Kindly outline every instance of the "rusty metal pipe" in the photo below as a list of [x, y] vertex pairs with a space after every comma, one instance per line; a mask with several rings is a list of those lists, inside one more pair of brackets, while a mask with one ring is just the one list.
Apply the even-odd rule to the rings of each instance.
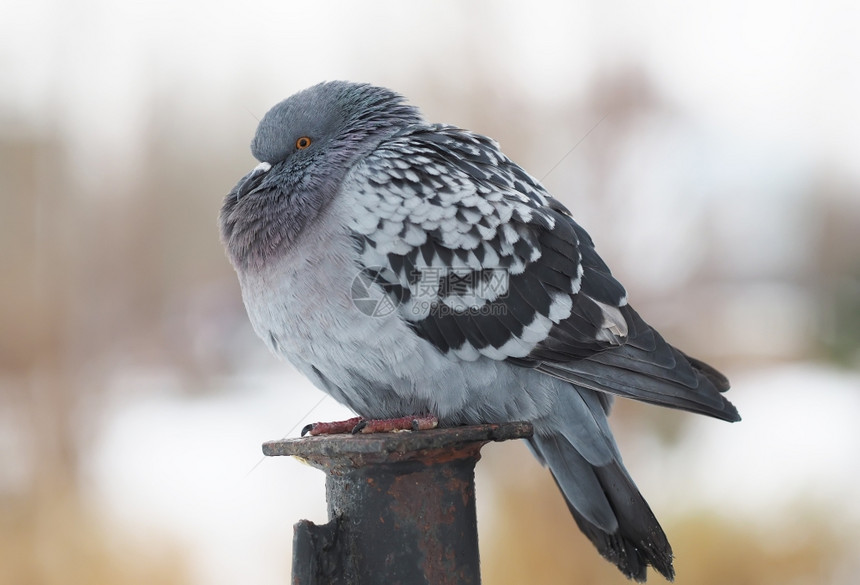
[[292, 581], [294, 585], [479, 585], [480, 577], [474, 482], [474, 469], [485, 443], [532, 436], [532, 426], [527, 423], [506, 423], [399, 433], [321, 436], [268, 442], [263, 445], [264, 455], [292, 455], [325, 472], [329, 523], [319, 526], [303, 519], [295, 525]]

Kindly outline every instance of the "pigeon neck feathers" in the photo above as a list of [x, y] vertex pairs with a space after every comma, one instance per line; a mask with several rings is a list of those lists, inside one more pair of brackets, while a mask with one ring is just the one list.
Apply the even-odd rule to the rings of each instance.
[[231, 260], [239, 270], [260, 269], [273, 257], [293, 247], [304, 231], [310, 229], [327, 204], [337, 195], [344, 177], [351, 167], [388, 138], [424, 122], [416, 107], [405, 104], [405, 98], [390, 90], [369, 85], [336, 81], [322, 83], [295, 94], [273, 107], [261, 120], [251, 146], [252, 153], [262, 163], [241, 180], [226, 198], [221, 211], [221, 234]]

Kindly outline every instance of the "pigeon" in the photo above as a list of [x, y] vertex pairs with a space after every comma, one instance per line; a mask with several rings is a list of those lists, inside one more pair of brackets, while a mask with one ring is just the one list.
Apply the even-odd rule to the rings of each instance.
[[578, 526], [600, 553], [629, 578], [645, 582], [649, 565], [670, 581], [674, 576], [672, 549], [664, 532], [627, 471], [607, 420], [615, 395], [731, 421], [741, 420], [737, 410], [723, 395], [730, 383], [719, 371], [668, 344], [629, 304], [626, 291], [597, 253], [591, 237], [537, 180], [508, 158], [493, 139], [450, 125], [430, 123], [400, 93], [368, 84], [334, 81], [311, 86], [275, 105], [260, 121], [250, 148], [259, 164], [226, 195], [220, 213], [221, 238], [238, 278], [252, 328], [276, 355], [286, 359], [314, 384], [359, 415], [349, 422], [397, 419], [438, 421], [439, 426], [530, 421], [535, 431], [528, 443], [536, 458], [550, 470]]

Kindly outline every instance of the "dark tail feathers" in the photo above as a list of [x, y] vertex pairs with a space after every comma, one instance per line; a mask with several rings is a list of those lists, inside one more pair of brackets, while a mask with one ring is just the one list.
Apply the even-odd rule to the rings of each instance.
[[672, 550], [666, 536], [651, 510], [620, 461], [614, 460], [603, 466], [593, 466], [561, 435], [542, 436], [536, 433], [531, 442], [533, 449], [550, 469], [557, 484], [564, 495], [569, 508], [580, 529], [594, 544], [602, 556], [614, 564], [629, 578], [643, 583], [646, 579], [646, 568], [651, 566], [670, 581], [674, 578]]

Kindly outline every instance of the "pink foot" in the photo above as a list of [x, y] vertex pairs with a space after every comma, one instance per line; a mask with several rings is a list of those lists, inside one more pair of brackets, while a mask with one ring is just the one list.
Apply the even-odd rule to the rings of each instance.
[[388, 419], [364, 419], [360, 417], [356, 417], [342, 421], [317, 423], [310, 423], [302, 429], [301, 436], [308, 434], [315, 436], [329, 434], [360, 433], [365, 434], [406, 430], [416, 431], [432, 429], [438, 426], [438, 419], [431, 415], [419, 415]]
[[418, 416], [411, 416], [389, 419], [377, 419], [365, 420], [359, 423], [353, 430], [353, 434], [359, 433], [366, 434], [407, 430], [416, 431], [433, 429], [438, 426], [438, 420], [435, 416], [429, 415], [420, 415]]
[[308, 434], [314, 436], [328, 434], [337, 434], [352, 433], [358, 424], [364, 420], [360, 417], [354, 417], [346, 420], [333, 422], [321, 422], [308, 424], [301, 430], [301, 436]]

